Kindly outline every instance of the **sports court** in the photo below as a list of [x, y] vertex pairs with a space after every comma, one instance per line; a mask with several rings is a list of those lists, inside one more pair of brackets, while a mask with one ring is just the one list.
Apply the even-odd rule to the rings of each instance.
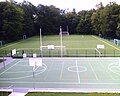
[[93, 90], [96, 92], [100, 91], [105, 92], [116, 91], [114, 92], [120, 91], [120, 58], [118, 57], [114, 58], [112, 57], [103, 57], [105, 58], [99, 57], [81, 57], [75, 58], [69, 57], [63, 58], [55, 57], [57, 58], [49, 57], [50, 58], [45, 57], [47, 58], [42, 58], [42, 66], [37, 66], [39, 67], [34, 68], [35, 70], [33, 71], [33, 67], [29, 65], [29, 58], [17, 59], [13, 59], [1, 69], [0, 70], [0, 88], [9, 89], [13, 89], [18, 88], [23, 89], [27, 88], [27, 90], [42, 90], [46, 91], [50, 90], [54, 90], [54, 91], [58, 89], [64, 91], [77, 91], [86, 92], [84, 91], [90, 92], [88, 91], [92, 92]]

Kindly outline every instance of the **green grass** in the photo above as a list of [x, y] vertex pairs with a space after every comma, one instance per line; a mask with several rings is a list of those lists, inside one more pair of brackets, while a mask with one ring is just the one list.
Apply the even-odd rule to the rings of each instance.
[[42, 92], [44, 93], [40, 92], [42, 93], [38, 92], [32, 92], [34, 93], [29, 93], [25, 96], [120, 96], [120, 93], [54, 93]]
[[[101, 52], [102, 56], [120, 56], [120, 46], [118, 46], [114, 44], [113, 43], [103, 39], [101, 39], [98, 37], [93, 36], [89, 35], [83, 35], [85, 36], [79, 35], [71, 35], [69, 36], [63, 36], [63, 46], [65, 46], [65, 50], [63, 51], [65, 56], [99, 56], [99, 55], [98, 51]], [[34, 37], [24, 40], [18, 41], [20, 42], [11, 43], [7, 45], [0, 48], [1, 52], [0, 50], [0, 55], [7, 54], [9, 55], [10, 54], [10, 50], [15, 49], [17, 49], [19, 52], [19, 54], [23, 54], [22, 53], [21, 49], [22, 50], [26, 51], [24, 52], [29, 54], [36, 53], [40, 54], [40, 38], [38, 36], [34, 36]], [[41, 39], [43, 39], [43, 44], [44, 46], [51, 45], [60, 46], [60, 36], [58, 35], [54, 35], [50, 36], [45, 36]], [[60, 55], [60, 48], [50, 51], [45, 48], [43, 50], [43, 55], [46, 56], [56, 56]], [[101, 50], [96, 51], [96, 49], [95, 49], [98, 43], [99, 44], [105, 45], [105, 49], [103, 50]], [[2, 51], [5, 50], [7, 51]]]
[[0, 92], [0, 96], [7, 96], [12, 92], [1, 91]]

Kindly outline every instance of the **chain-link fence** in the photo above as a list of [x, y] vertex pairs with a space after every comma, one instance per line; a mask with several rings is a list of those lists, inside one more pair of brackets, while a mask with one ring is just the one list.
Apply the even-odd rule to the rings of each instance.
[[[95, 50], [91, 49], [93, 50], [84, 49], [80, 50], [67, 49], [63, 51], [62, 52], [63, 52], [62, 55], [64, 57], [120, 57], [120, 51], [118, 50], [99, 50], [93, 49]], [[32, 54], [37, 54], [37, 57], [42, 57], [40, 56], [47, 57], [61, 57], [61, 51], [62, 50], [42, 50], [42, 53], [41, 51], [37, 49], [38, 50], [33, 49], [35, 50], [31, 50], [27, 49], [29, 50], [25, 49], [27, 50], [17, 50], [16, 55], [15, 53], [14, 57], [23, 57], [24, 52], [27, 56], [27, 57], [31, 57], [34, 55]], [[11, 50], [0, 50], [0, 55], [1, 57], [6, 56], [12, 56], [11, 54]]]

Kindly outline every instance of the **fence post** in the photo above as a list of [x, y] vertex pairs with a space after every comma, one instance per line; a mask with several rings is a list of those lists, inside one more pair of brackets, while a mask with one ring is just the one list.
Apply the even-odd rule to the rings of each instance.
[[86, 58], [87, 56], [87, 50], [85, 51], [86, 53]]
[[104, 58], [106, 55], [106, 50], [104, 50]]
[[115, 50], [113, 50], [114, 52], [114, 58], [115, 56]]
[[95, 58], [96, 56], [96, 49], [95, 51]]
[[6, 50], [4, 50], [4, 55], [7, 56]]
[[78, 57], [78, 50], [76, 50], [76, 57]]

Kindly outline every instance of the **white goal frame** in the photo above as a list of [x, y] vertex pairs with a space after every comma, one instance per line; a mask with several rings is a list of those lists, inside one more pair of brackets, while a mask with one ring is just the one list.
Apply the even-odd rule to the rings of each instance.
[[[63, 35], [66, 36], [64, 35], [69, 35], [68, 26], [67, 27], [67, 31], [64, 31], [60, 30], [59, 35]], [[61, 28], [61, 27], [60, 26], [60, 28]]]
[[114, 39], [114, 44], [119, 45], [119, 40], [118, 39]]

